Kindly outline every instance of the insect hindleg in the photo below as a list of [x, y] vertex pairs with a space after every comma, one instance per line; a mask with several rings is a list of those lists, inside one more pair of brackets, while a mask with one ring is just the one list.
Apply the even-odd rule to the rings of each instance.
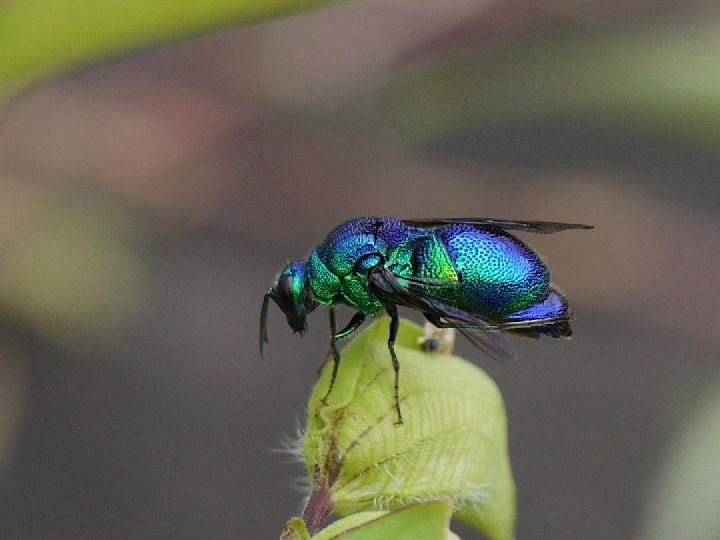
[[397, 419], [396, 424], [400, 425], [404, 424], [400, 408], [399, 399], [399, 362], [394, 347], [399, 327], [399, 318], [396, 305], [386, 305], [386, 310], [391, 317], [389, 337], [388, 340], [388, 346], [391, 356], [395, 376], [394, 383], [394, 392], [395, 406], [397, 414]]
[[[364, 321], [367, 316], [361, 312], [356, 312], [345, 328], [338, 332], [334, 333], [331, 337], [330, 346], [333, 358], [333, 369], [329, 386], [327, 391], [322, 400], [322, 404], [327, 404], [327, 400], [332, 391], [337, 375], [341, 357], [336, 342], [354, 333]], [[331, 319], [331, 327], [334, 322], [334, 312]]]

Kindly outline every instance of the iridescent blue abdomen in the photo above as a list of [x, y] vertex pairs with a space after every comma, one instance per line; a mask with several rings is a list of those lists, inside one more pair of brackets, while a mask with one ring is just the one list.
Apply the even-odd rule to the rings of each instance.
[[415, 274], [419, 276], [458, 280], [458, 284], [452, 292], [448, 291], [443, 294], [457, 306], [469, 312], [481, 315], [494, 320], [502, 320], [543, 300], [548, 294], [550, 278], [548, 269], [536, 253], [515, 237], [498, 229], [480, 227], [464, 224], [458, 224], [432, 230], [430, 238], [418, 240], [413, 263]]

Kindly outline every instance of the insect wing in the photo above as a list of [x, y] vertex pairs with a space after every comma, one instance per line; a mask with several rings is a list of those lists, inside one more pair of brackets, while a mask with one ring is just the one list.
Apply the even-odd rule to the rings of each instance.
[[455, 224], [465, 224], [479, 226], [487, 226], [494, 227], [505, 230], [513, 230], [543, 234], [551, 234], [571, 229], [591, 229], [595, 227], [589, 225], [568, 223], [537, 221], [520, 221], [490, 218], [441, 218], [437, 219], [415, 220], [403, 220], [407, 226], [426, 228], [430, 229]]
[[[424, 312], [434, 313], [437, 311], [434, 305], [434, 297], [425, 290], [424, 279], [415, 277], [398, 276], [385, 267], [379, 266], [368, 273], [368, 281], [374, 292], [381, 300], [389, 303], [401, 305]], [[431, 287], [437, 287], [437, 279], [427, 283]]]
[[423, 312], [430, 321], [437, 326], [454, 328], [462, 334], [477, 348], [489, 356], [503, 363], [512, 363], [518, 356], [507, 338], [498, 333], [500, 327], [497, 323], [489, 322], [458, 308], [449, 305], [432, 292], [433, 288], [453, 286], [454, 282], [414, 277], [397, 276], [385, 267], [379, 267], [367, 276], [375, 293], [384, 301], [412, 308]]
[[450, 326], [455, 329], [461, 334], [474, 346], [492, 358], [504, 364], [511, 364], [515, 362], [518, 357], [517, 353], [507, 337], [499, 333], [495, 332], [491, 333], [479, 328], [470, 328], [457, 325]]
[[508, 331], [521, 336], [532, 338], [539, 338], [541, 334], [549, 335], [555, 338], [564, 337], [569, 338], [572, 334], [572, 329], [569, 323], [573, 319], [572, 314], [562, 315], [562, 316], [537, 319], [530, 319], [504, 322], [501, 326], [501, 330]]

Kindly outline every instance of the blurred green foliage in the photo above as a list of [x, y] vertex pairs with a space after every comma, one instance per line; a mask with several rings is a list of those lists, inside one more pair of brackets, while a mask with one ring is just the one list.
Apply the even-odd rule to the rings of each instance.
[[503, 125], [518, 121], [556, 122], [562, 118], [576, 118], [584, 124], [615, 126], [713, 148], [720, 147], [720, 57], [720, 19], [716, 12], [693, 11], [624, 22], [611, 21], [586, 27], [575, 25], [483, 48], [480, 53], [454, 54], [429, 63], [407, 67], [390, 82], [378, 114], [370, 122], [385, 126], [416, 142], [438, 140], [467, 125]]
[[6, 95], [38, 81], [79, 65], [106, 57], [118, 55], [147, 46], [249, 23], [321, 4], [324, 0], [207, 0], [200, 2], [185, 0], [6, 0], [0, 3], [0, 96]]
[[717, 381], [703, 397], [694, 411], [685, 418], [681, 429], [666, 455], [664, 462], [658, 472], [654, 488], [651, 492], [647, 517], [641, 529], [640, 540], [676, 540], [682, 538], [697, 540], [716, 540], [720, 538], [720, 460], [718, 452], [720, 445], [720, 381]]
[[[720, 147], [720, 19], [716, 13], [693, 12], [684, 16], [659, 17], [544, 33], [427, 64], [410, 65], [392, 77], [374, 116], [365, 119], [419, 143], [436, 140], [467, 126], [522, 121], [552, 122], [567, 116], [597, 126], [612, 125], [713, 149]], [[62, 207], [41, 210], [32, 216], [25, 235], [7, 246], [3, 254], [0, 305], [49, 339], [65, 341], [71, 336], [102, 334], [126, 321], [136, 307], [146, 280], [143, 262], [124, 219], [110, 218], [98, 210]], [[0, 0], [0, 99], [6, 99], [28, 86], [71, 69], [148, 46], [232, 27], [326, 3], [322, 0], [223, 0], [191, 1]], [[718, 387], [702, 404], [696, 417], [691, 417], [661, 471], [641, 538], [711, 540], [720, 537], [720, 469], [716, 452], [720, 436], [720, 391]], [[485, 394], [489, 402], [472, 401], [477, 409], [486, 405], [499, 423], [489, 427], [491, 435], [468, 447], [480, 458], [477, 448], [491, 447], [484, 467], [497, 475], [501, 500], [489, 525], [481, 501], [466, 500], [464, 518], [498, 539], [509, 535], [514, 521], [514, 490], [505, 445], [504, 409], [495, 388], [489, 385]], [[358, 526], [344, 537], [357, 539], [396, 538], [422, 524], [430, 532], [440, 522], [447, 531], [447, 504], [408, 507], [392, 513], [362, 512], [344, 519], [317, 535], [327, 540]], [[404, 367], [401, 385], [413, 384], [412, 373], [438, 381], [448, 373], [439, 357], [429, 369], [412, 369], [413, 362], [427, 362], [416, 349], [417, 330], [404, 326], [398, 348]], [[355, 390], [339, 382], [330, 404], [342, 408]], [[322, 431], [338, 409], [327, 408], [312, 420], [308, 430]], [[386, 331], [382, 328], [372, 353], [387, 367]], [[336, 504], [347, 512], [359, 509], [347, 488]], [[376, 446], [361, 456], [361, 465], [378, 458]], [[387, 480], [382, 469], [361, 487]], [[343, 367], [352, 372], [352, 347], [348, 347]], [[425, 415], [406, 401], [406, 417]], [[316, 391], [314, 409], [326, 383], [328, 372]], [[471, 384], [463, 370], [457, 383]], [[400, 435], [413, 437], [411, 424]], [[311, 446], [307, 453], [324, 451], [318, 446]], [[412, 538], [442, 538], [436, 534]], [[444, 426], [455, 434], [458, 426]], [[465, 411], [477, 417], [478, 409]], [[396, 479], [403, 470], [393, 470]]]
[[0, 262], [3, 277], [0, 283], [0, 310], [20, 320], [45, 338], [68, 345], [78, 340], [86, 341], [111, 335], [135, 314], [146, 279], [144, 262], [137, 245], [141, 230], [131, 217], [108, 206], [74, 203], [54, 199], [46, 204], [40, 204], [27, 212], [21, 234], [5, 245]]

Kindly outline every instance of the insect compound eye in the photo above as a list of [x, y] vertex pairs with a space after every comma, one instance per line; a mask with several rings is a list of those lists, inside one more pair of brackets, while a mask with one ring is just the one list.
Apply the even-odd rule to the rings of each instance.
[[294, 313], [295, 309], [293, 289], [294, 276], [285, 274], [279, 277], [276, 289], [275, 300], [281, 310], [285, 313]]
[[377, 253], [372, 253], [370, 254], [366, 254], [359, 258], [355, 264], [354, 271], [360, 273], [365, 273], [374, 268], [383, 262], [383, 256]]

